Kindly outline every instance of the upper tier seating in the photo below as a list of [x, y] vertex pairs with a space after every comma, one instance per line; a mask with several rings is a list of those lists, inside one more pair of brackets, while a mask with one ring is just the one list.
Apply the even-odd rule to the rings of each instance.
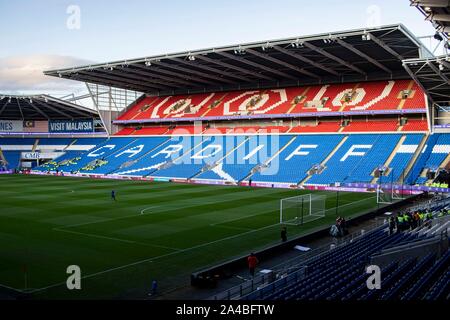
[[397, 131], [398, 127], [398, 123], [397, 120], [370, 120], [366, 121], [354, 121], [350, 122], [348, 126], [343, 128], [342, 132], [376, 132], [383, 131], [381, 132], [390, 131]]
[[313, 125], [299, 126], [291, 128], [288, 132], [291, 133], [315, 132], [338, 132], [341, 127], [341, 125], [339, 121], [334, 121], [332, 122], [320, 122], [316, 125]]
[[426, 119], [422, 120], [411, 119], [403, 126], [402, 131], [427, 131], [428, 129], [428, 124]]
[[[284, 114], [330, 112], [411, 109], [425, 109], [425, 97], [420, 88], [411, 80], [397, 80], [374, 82], [339, 84], [316, 86], [279, 89], [243, 91], [236, 91], [224, 93], [216, 93], [158, 97], [144, 97], [124, 112], [117, 120], [136, 120], [173, 118], [226, 117], [268, 114]], [[410, 91], [408, 96], [405, 100], [402, 93], [405, 89]]]

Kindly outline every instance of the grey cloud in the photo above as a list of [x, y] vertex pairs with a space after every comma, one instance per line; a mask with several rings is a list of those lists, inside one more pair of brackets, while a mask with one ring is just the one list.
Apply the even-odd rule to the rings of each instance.
[[27, 55], [25, 56], [17, 56], [0, 58], [0, 93], [19, 94], [45, 93], [51, 94], [66, 94], [80, 92], [85, 89], [84, 84], [74, 81], [57, 78], [43, 75], [43, 71], [47, 70], [77, 66], [89, 64], [93, 62], [75, 57], [55, 55]]

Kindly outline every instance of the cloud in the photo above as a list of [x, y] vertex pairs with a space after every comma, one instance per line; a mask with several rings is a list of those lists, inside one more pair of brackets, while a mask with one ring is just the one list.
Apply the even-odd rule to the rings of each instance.
[[90, 64], [94, 62], [69, 56], [51, 55], [27, 55], [25, 56], [17, 56], [0, 58], [0, 93], [19, 94], [67, 94], [79, 92], [85, 89], [84, 84], [79, 82], [47, 76], [43, 74], [43, 70], [49, 70], [69, 67]]

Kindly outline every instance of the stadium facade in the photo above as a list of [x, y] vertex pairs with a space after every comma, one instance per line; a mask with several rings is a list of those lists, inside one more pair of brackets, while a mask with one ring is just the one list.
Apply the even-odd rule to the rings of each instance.
[[[96, 103], [97, 111], [86, 115], [87, 110], [69, 102], [59, 101], [59, 106], [51, 106], [52, 101], [28, 97], [2, 96], [2, 120], [28, 123], [21, 133], [18, 129], [3, 130], [2, 136], [30, 136], [30, 122], [49, 129], [34, 139], [2, 139], [0, 147], [5, 169], [32, 168], [34, 173], [62, 172], [66, 174], [121, 178], [137, 178], [219, 184], [250, 184], [273, 187], [327, 187], [348, 184], [370, 187], [383, 183], [416, 185], [418, 189], [448, 186], [446, 170], [449, 164], [450, 136], [446, 132], [447, 120], [442, 114], [447, 103], [437, 91], [443, 86], [426, 84], [420, 62], [445, 77], [446, 61], [434, 56], [402, 24], [245, 44], [134, 59], [44, 72], [48, 75], [85, 82]], [[114, 87], [125, 92], [142, 92], [140, 96], [120, 112], [99, 108], [99, 94], [95, 95], [92, 86]], [[103, 141], [83, 139], [83, 135], [91, 135], [95, 132], [104, 137]], [[49, 137], [55, 135], [65, 138], [53, 140]], [[64, 110], [72, 105], [70, 115]], [[92, 146], [97, 145], [88, 152], [86, 145]], [[109, 93], [109, 104], [114, 100]], [[40, 157], [40, 161], [29, 160]]]
[[[449, 90], [450, 62], [446, 56], [435, 56], [401, 24], [243, 44], [56, 70], [45, 71], [45, 75], [85, 82], [96, 109], [82, 108], [75, 98], [59, 99], [45, 95], [27, 96], [0, 95], [0, 173], [7, 174], [18, 170], [37, 175], [60, 175], [112, 179], [185, 182], [194, 184], [237, 185], [276, 188], [367, 192], [386, 191], [418, 195], [425, 191], [448, 193], [450, 158]], [[386, 224], [342, 242], [335, 250], [327, 250], [292, 267], [283, 266], [276, 282], [260, 276], [262, 285], [245, 292], [242, 284], [234, 293], [226, 292], [227, 299], [300, 300], [436, 299], [448, 296], [448, 218], [449, 200], [434, 198], [433, 206], [411, 208], [418, 217], [416, 227], [401, 220], [394, 235], [386, 230]], [[86, 233], [54, 226], [51, 231], [142, 246], [169, 251], [148, 259], [93, 273], [94, 276], [136, 266], [166, 257], [179, 256], [191, 250], [272, 227], [280, 227], [277, 223], [259, 229], [231, 226], [240, 233], [198, 244], [194, 238], [189, 248], [172, 242], [187, 239], [175, 238], [158, 245], [96, 234], [88, 228]], [[372, 291], [367, 286], [365, 268], [369, 260], [380, 267], [387, 276], [382, 291]], [[66, 228], [72, 228], [127, 218], [136, 219], [150, 209], [165, 212], [162, 204], [141, 209], [140, 215], [133, 214], [96, 221], [95, 216]], [[317, 233], [326, 232], [332, 217], [324, 212], [341, 208], [327, 207], [327, 196], [321, 196], [321, 211], [313, 220], [327, 218]], [[170, 237], [180, 231], [179, 222], [172, 231], [170, 226], [163, 225], [164, 236]], [[144, 233], [140, 220], [126, 230], [132, 234]], [[137, 277], [131, 277], [134, 285], [147, 276], [147, 269], [141, 268]], [[355, 193], [361, 200], [349, 200], [344, 206], [370, 200], [369, 196]], [[62, 286], [57, 283], [29, 292], [38, 293]], [[115, 237], [123, 227], [112, 225], [109, 231]], [[182, 203], [171, 210], [192, 212]], [[196, 281], [211, 272], [212, 268], [191, 278]], [[233, 222], [225, 206], [226, 220], [216, 224]], [[284, 246], [279, 244], [264, 251], [269, 252]], [[219, 250], [215, 250], [216, 260], [223, 259]], [[389, 205], [397, 209], [394, 199], [388, 199]], [[191, 205], [196, 211], [204, 202]], [[351, 210], [344, 207], [344, 215], [350, 215]], [[120, 273], [121, 281], [129, 280]]]

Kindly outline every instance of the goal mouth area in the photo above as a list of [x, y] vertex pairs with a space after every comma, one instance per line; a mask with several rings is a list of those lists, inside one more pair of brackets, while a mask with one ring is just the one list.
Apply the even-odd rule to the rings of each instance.
[[327, 196], [325, 195], [307, 194], [281, 199], [280, 200], [280, 224], [293, 225], [300, 225], [325, 217], [325, 207]]

